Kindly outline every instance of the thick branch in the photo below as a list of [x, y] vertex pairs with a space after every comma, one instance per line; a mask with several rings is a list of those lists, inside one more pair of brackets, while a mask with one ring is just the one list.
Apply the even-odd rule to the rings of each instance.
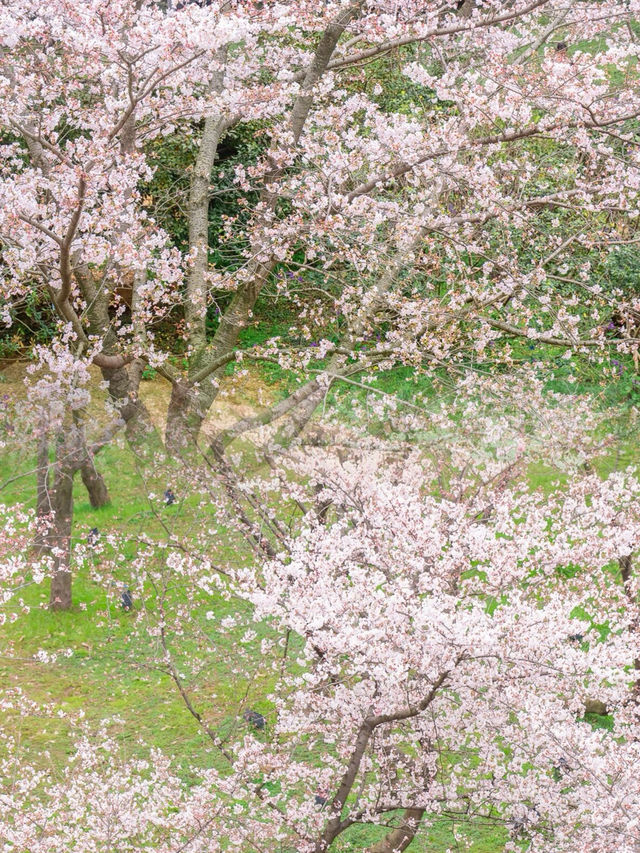
[[55, 301], [59, 309], [63, 303], [68, 302], [71, 292], [73, 279], [70, 262], [70, 258], [71, 246], [77, 230], [84, 205], [87, 185], [85, 177], [81, 176], [78, 183], [77, 202], [76, 207], [69, 222], [64, 238], [60, 246], [60, 261], [59, 268], [61, 280], [61, 289]]
[[[205, 277], [208, 267], [209, 237], [209, 220], [208, 215], [211, 177], [219, 143], [228, 126], [226, 117], [221, 115], [210, 115], [205, 118], [204, 127], [192, 175], [187, 213], [189, 233], [189, 249], [193, 256], [192, 264], [187, 279], [187, 298], [185, 302], [185, 312], [190, 342], [196, 353], [206, 345], [206, 331], [207, 291]], [[217, 53], [215, 59], [218, 66], [211, 78], [210, 89], [211, 93], [221, 93], [224, 86], [224, 69], [227, 58], [227, 48], [223, 47]]]
[[537, 334], [533, 338], [527, 333], [531, 330], [525, 329], [521, 329], [509, 323], [495, 319], [483, 317], [482, 320], [492, 327], [509, 333], [515, 336], [528, 338], [532, 341], [551, 345], [555, 346], [572, 348], [584, 346], [601, 346], [603, 341], [592, 339], [578, 339], [572, 340], [568, 338], [561, 338], [543, 333]]
[[305, 123], [313, 102], [314, 96], [313, 90], [328, 67], [339, 40], [349, 24], [360, 14], [365, 0], [357, 0], [341, 12], [326, 28], [316, 50], [312, 62], [307, 71], [299, 94], [294, 105], [290, 122], [290, 128], [293, 134], [294, 144], [298, 143]]
[[425, 809], [421, 808], [407, 808], [403, 813], [400, 826], [394, 829], [383, 839], [370, 848], [366, 853], [403, 853], [414, 838], [425, 813]]
[[[450, 670], [444, 670], [433, 684], [427, 695], [418, 704], [390, 714], [368, 714], [359, 729], [351, 756], [337, 792], [332, 801], [329, 808], [332, 815], [326, 826], [321, 838], [316, 845], [316, 853], [324, 853], [336, 837], [343, 831], [344, 823], [341, 819], [343, 809], [358, 774], [361, 762], [369, 743], [371, 736], [376, 728], [384, 724], [402, 721], [416, 716], [427, 709], [450, 674]], [[456, 661], [456, 666], [462, 659], [461, 655]]]
[[282, 417], [309, 397], [320, 387], [317, 378], [308, 382], [285, 399], [280, 401], [261, 414], [243, 418], [231, 426], [216, 435], [214, 441], [224, 448], [242, 434], [262, 426], [266, 426]]
[[518, 19], [547, 4], [550, 0], [536, 0], [521, 9], [510, 10], [499, 15], [482, 20], [475, 20], [432, 29], [419, 36], [407, 36], [387, 41], [375, 46], [335, 60], [329, 64], [329, 70], [336, 70], [374, 58], [397, 48], [426, 41], [430, 39], [454, 35], [476, 29], [491, 27]]
[[[436, 695], [438, 690], [444, 683], [450, 674], [450, 670], [445, 670], [439, 676], [433, 684], [427, 695], [416, 705], [410, 706], [404, 710], [388, 714], [371, 715], [367, 718], [367, 722], [374, 728], [380, 725], [392, 722], [397, 722], [412, 718], [420, 714], [429, 707]], [[456, 661], [456, 665], [463, 659], [460, 656]]]

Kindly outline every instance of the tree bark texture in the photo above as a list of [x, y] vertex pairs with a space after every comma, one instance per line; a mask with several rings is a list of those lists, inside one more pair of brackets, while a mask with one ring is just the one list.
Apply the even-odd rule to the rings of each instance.
[[419, 808], [408, 808], [403, 812], [401, 825], [393, 830], [383, 839], [368, 850], [367, 853], [403, 853], [414, 838], [425, 813], [425, 809]]
[[73, 482], [74, 470], [64, 465], [58, 464], [55, 471], [53, 488], [51, 492], [51, 499], [53, 514], [52, 524], [48, 535], [48, 545], [54, 560], [50, 591], [50, 599], [49, 603], [52, 610], [69, 610], [72, 602], [72, 579], [70, 563], [70, 551], [73, 510]]
[[87, 491], [92, 508], [100, 508], [109, 504], [110, 499], [107, 487], [103, 477], [96, 469], [93, 458], [88, 458], [81, 470], [82, 481]]
[[[208, 189], [218, 143], [226, 125], [219, 117], [211, 117], [206, 123], [191, 185], [189, 212], [190, 249], [195, 251], [195, 262], [188, 286], [189, 293], [186, 314], [190, 329], [190, 342], [195, 353], [189, 372], [191, 376], [236, 347], [240, 331], [247, 325], [256, 302], [274, 267], [274, 260], [263, 261], [258, 258], [265, 253], [259, 237], [252, 249], [253, 261], [249, 281], [237, 291], [222, 318], [210, 346], [206, 345], [204, 318], [206, 314], [206, 291], [204, 277], [208, 264]], [[202, 424], [217, 395], [223, 368], [218, 368], [186, 393], [174, 383], [167, 422], [166, 447], [173, 452], [180, 452], [196, 442]], [[289, 125], [294, 145], [298, 143], [315, 97], [315, 88], [325, 72], [343, 33], [362, 10], [365, 0], [356, 0], [336, 16], [321, 37], [293, 108]], [[279, 197], [271, 189], [284, 172], [277, 167], [267, 177], [262, 199], [271, 211], [275, 209]], [[222, 79], [219, 75], [212, 81], [212, 88], [222, 86]]]

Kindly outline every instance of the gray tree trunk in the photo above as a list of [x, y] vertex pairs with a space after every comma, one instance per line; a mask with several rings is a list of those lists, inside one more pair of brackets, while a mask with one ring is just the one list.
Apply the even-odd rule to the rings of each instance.
[[53, 518], [48, 537], [48, 546], [53, 557], [54, 563], [51, 581], [49, 606], [53, 610], [69, 610], [72, 603], [72, 579], [70, 563], [72, 518], [73, 516], [73, 468], [69, 468], [65, 465], [58, 464], [55, 471], [53, 488], [51, 492], [51, 498], [53, 513]]
[[47, 432], [43, 429], [38, 441], [36, 481], [36, 519], [37, 527], [33, 544], [35, 551], [39, 554], [47, 545], [47, 535], [45, 529], [46, 520], [52, 511], [49, 492], [49, 438]]
[[[206, 123], [191, 185], [189, 215], [190, 249], [196, 251], [194, 266], [188, 284], [188, 297], [186, 309], [190, 343], [195, 353], [189, 372], [191, 377], [236, 347], [239, 333], [248, 323], [259, 295], [274, 268], [274, 261], [264, 262], [257, 260], [264, 248], [259, 234], [252, 252], [256, 259], [251, 266], [249, 282], [235, 294], [218, 327], [210, 346], [206, 345], [204, 318], [206, 314], [206, 290], [204, 278], [208, 256], [208, 188], [218, 142], [226, 124], [219, 117], [211, 117]], [[167, 450], [181, 453], [196, 442], [202, 424], [218, 393], [218, 381], [222, 371], [220, 367], [194, 388], [188, 381], [184, 384], [174, 383], [169, 410], [166, 434]], [[361, 12], [365, 0], [355, 0], [331, 21], [320, 39], [293, 107], [289, 123], [294, 145], [298, 144], [314, 100], [316, 87], [326, 70], [341, 37], [349, 25]], [[276, 167], [265, 179], [266, 186], [261, 199], [270, 212], [275, 209], [279, 197], [270, 189], [284, 173]], [[222, 86], [223, 79], [219, 74], [212, 81], [213, 90]]]
[[402, 822], [400, 826], [393, 830], [383, 839], [368, 850], [367, 853], [402, 853], [409, 845], [414, 838], [424, 815], [426, 809], [418, 808], [407, 808], [402, 815]]
[[93, 458], [88, 458], [80, 470], [83, 483], [87, 491], [92, 508], [100, 508], [109, 504], [110, 499], [107, 487], [103, 477], [96, 469]]

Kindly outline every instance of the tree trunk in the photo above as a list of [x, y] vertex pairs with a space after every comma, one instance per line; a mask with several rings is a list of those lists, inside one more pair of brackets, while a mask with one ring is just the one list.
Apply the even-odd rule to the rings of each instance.
[[[184, 304], [189, 343], [193, 354], [189, 367], [190, 378], [205, 365], [208, 358], [206, 332], [206, 320], [208, 304], [208, 286], [206, 277], [209, 267], [209, 199], [211, 178], [219, 143], [227, 128], [227, 118], [222, 115], [210, 115], [205, 118], [203, 131], [192, 175], [188, 208], [189, 248], [194, 258], [187, 278], [187, 297]], [[207, 377], [199, 386], [198, 390], [181, 384], [174, 384], [168, 411], [166, 429], [166, 447], [170, 452], [182, 454], [187, 447], [195, 445], [202, 422], [217, 395], [217, 383], [213, 377]], [[224, 70], [227, 59], [227, 48], [223, 47], [215, 54], [219, 68], [213, 72], [210, 87], [212, 93], [220, 93], [224, 86]], [[229, 3], [223, 7], [228, 10]]]
[[70, 562], [71, 536], [73, 509], [73, 480], [74, 470], [58, 463], [56, 467], [54, 485], [51, 495], [53, 514], [53, 520], [48, 539], [48, 546], [51, 551], [54, 561], [53, 571], [51, 579], [50, 598], [49, 605], [52, 610], [69, 610], [72, 602], [71, 592], [72, 580]]
[[[621, 575], [625, 592], [629, 602], [636, 614], [632, 624], [632, 628], [635, 634], [640, 630], [640, 619], [638, 615], [638, 601], [633, 589], [633, 554], [620, 557], [618, 561], [621, 571]], [[640, 701], [640, 659], [635, 657], [633, 664], [636, 675], [634, 682], [633, 690], [636, 701]]]
[[[219, 140], [226, 126], [221, 117], [208, 117], [192, 181], [189, 206], [190, 249], [195, 252], [194, 266], [188, 281], [189, 298], [186, 307], [190, 344], [195, 354], [189, 368], [189, 379], [225, 354], [235, 349], [240, 331], [247, 325], [256, 302], [275, 265], [275, 260], [260, 236], [252, 249], [254, 259], [248, 268], [248, 283], [237, 291], [222, 318], [209, 348], [207, 348], [204, 322], [206, 315], [206, 284], [204, 276], [208, 266], [208, 184]], [[202, 424], [218, 393], [218, 380], [224, 368], [218, 368], [186, 393], [174, 384], [167, 422], [166, 443], [168, 451], [182, 453], [189, 446], [194, 447]], [[298, 144], [315, 97], [317, 84], [324, 74], [341, 37], [349, 25], [362, 11], [364, 0], [355, 0], [346, 8], [341, 10], [328, 25], [317, 46], [293, 106], [289, 125], [294, 147]], [[272, 188], [285, 171], [277, 165], [265, 178], [265, 187], [261, 194], [261, 201], [271, 213], [277, 208], [278, 194]], [[223, 78], [219, 75], [212, 80], [212, 90], [222, 85]], [[271, 226], [268, 214], [263, 223], [266, 229]], [[268, 255], [268, 261], [260, 260], [263, 255]]]
[[402, 824], [398, 827], [390, 832], [387, 836], [368, 850], [367, 853], [402, 853], [409, 845], [414, 838], [426, 809], [418, 808], [409, 808], [404, 811], [402, 818]]
[[108, 490], [105, 482], [102, 476], [96, 469], [93, 459], [87, 459], [81, 470], [82, 481], [88, 493], [90, 502], [93, 508], [99, 508], [108, 505], [110, 501]]
[[138, 395], [137, 375], [133, 380], [124, 366], [123, 368], [114, 369], [105, 368], [101, 370], [103, 377], [108, 383], [109, 394], [125, 424], [126, 439], [137, 450], [144, 449], [154, 431], [150, 415], [144, 404]]
[[173, 383], [167, 414], [165, 444], [167, 449], [171, 454], [182, 456], [188, 448], [194, 449], [204, 417], [195, 407], [194, 402], [195, 391], [186, 383]]
[[[166, 446], [169, 451], [181, 453], [189, 446], [193, 448], [198, 437], [202, 424], [218, 394], [219, 384], [225, 369], [221, 367], [199, 382], [197, 389], [187, 381], [183, 383], [174, 383], [168, 411], [166, 433]], [[215, 334], [209, 351], [201, 353], [192, 363], [189, 370], [189, 380], [209, 364], [216, 362], [222, 355], [235, 350], [239, 334], [248, 323], [260, 291], [268, 277], [271, 268], [260, 264], [260, 271], [253, 283], [236, 293], [221, 320]]]
[[49, 492], [49, 448], [48, 433], [43, 429], [38, 441], [36, 484], [37, 493], [36, 506], [36, 520], [37, 526], [33, 546], [37, 553], [41, 553], [47, 546], [46, 520], [52, 511]]
[[[189, 243], [190, 252], [194, 255], [187, 282], [187, 299], [185, 303], [185, 316], [190, 342], [196, 355], [206, 347], [206, 317], [208, 304], [206, 274], [209, 266], [209, 220], [208, 215], [211, 178], [218, 145], [226, 126], [226, 118], [216, 115], [205, 118], [204, 128], [192, 176], [188, 209]], [[223, 86], [223, 76], [218, 72], [214, 77], [212, 89], [219, 92]]]

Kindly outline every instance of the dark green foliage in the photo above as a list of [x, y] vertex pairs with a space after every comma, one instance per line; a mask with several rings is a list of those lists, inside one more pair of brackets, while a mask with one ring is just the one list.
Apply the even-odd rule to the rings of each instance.
[[12, 359], [28, 353], [31, 346], [35, 344], [45, 344], [51, 340], [57, 328], [57, 320], [48, 295], [39, 290], [35, 282], [25, 299], [11, 308], [10, 313], [12, 325], [8, 327], [0, 326], [0, 358]]
[[[196, 159], [201, 125], [192, 125], [169, 136], [156, 138], [147, 149], [148, 160], [155, 170], [153, 179], [141, 189], [147, 207], [181, 250], [186, 251], [188, 247], [187, 207], [191, 172]], [[211, 198], [209, 210], [210, 232], [210, 261], [222, 268], [237, 266], [242, 243], [223, 246], [224, 221], [231, 219], [246, 222], [245, 208], [250, 209], [256, 198], [247, 198], [248, 204], [239, 203], [244, 196], [235, 183], [235, 168], [239, 163], [246, 167], [256, 161], [264, 149], [265, 139], [260, 127], [249, 123], [237, 126], [221, 140], [211, 180]]]
[[635, 294], [640, 293], [640, 252], [637, 248], [630, 246], [619, 246], [609, 253], [604, 266], [603, 284], [607, 284], [611, 289], [620, 288], [625, 294]]

